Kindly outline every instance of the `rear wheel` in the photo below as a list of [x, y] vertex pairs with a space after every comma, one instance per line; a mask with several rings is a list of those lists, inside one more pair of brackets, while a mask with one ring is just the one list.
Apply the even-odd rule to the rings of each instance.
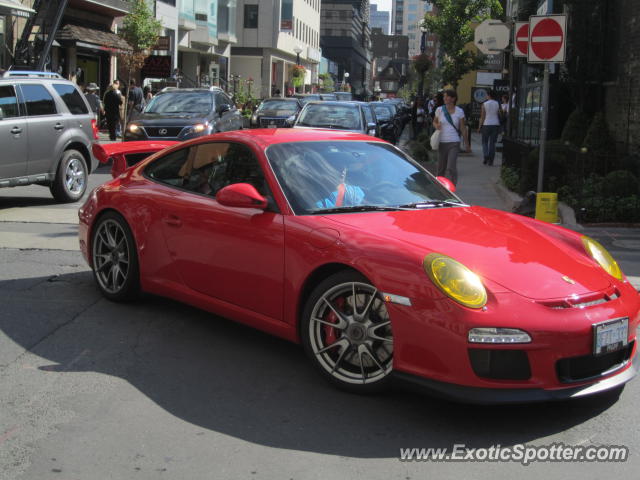
[[325, 377], [340, 388], [357, 393], [367, 393], [380, 390], [388, 384], [393, 362], [393, 339], [390, 319], [383, 298], [374, 286], [364, 277], [356, 272], [346, 271], [330, 276], [316, 287], [309, 298], [304, 310], [301, 326], [301, 337], [306, 353]]
[[66, 150], [58, 167], [55, 179], [50, 187], [50, 190], [53, 196], [58, 202], [65, 203], [74, 202], [80, 200], [84, 194], [87, 188], [88, 170], [84, 156], [76, 150]]
[[138, 294], [140, 289], [139, 280], [139, 269], [137, 252], [133, 236], [128, 225], [122, 216], [114, 212], [108, 212], [100, 218], [93, 230], [92, 241], [92, 260], [94, 277], [103, 295], [112, 301], [124, 301], [134, 299]]

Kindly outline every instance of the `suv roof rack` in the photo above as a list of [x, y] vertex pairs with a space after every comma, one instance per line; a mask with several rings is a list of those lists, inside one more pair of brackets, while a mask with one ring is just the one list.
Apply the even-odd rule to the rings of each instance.
[[49, 78], [62, 79], [62, 76], [55, 72], [38, 71], [24, 70], [7, 70], [2, 76], [2, 78], [19, 77]]

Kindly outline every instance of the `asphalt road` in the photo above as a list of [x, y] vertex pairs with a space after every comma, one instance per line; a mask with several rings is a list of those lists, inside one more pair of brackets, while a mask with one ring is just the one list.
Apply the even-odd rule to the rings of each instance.
[[[187, 306], [149, 295], [133, 304], [116, 304], [102, 299], [77, 248], [77, 205], [55, 205], [44, 187], [27, 187], [0, 190], [0, 449], [0, 479], [289, 479], [332, 479], [523, 478], [635, 478], [640, 464], [638, 448], [640, 441], [639, 379], [630, 383], [618, 399], [608, 397], [585, 401], [510, 407], [469, 407], [399, 390], [371, 397], [349, 395], [333, 389], [308, 365], [301, 348]], [[519, 444], [544, 445], [561, 442], [569, 445], [625, 445], [632, 452], [627, 462], [587, 463], [537, 463], [526, 467], [516, 463], [400, 462], [400, 448], [452, 447], [459, 443], [475, 449]], [[110, 178], [107, 168], [91, 178], [92, 185]]]

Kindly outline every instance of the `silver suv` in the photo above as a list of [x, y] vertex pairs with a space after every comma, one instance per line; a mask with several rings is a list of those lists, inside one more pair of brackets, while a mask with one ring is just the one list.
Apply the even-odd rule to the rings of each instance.
[[60, 202], [73, 202], [79, 200], [86, 191], [88, 175], [97, 164], [92, 154], [92, 143], [98, 138], [96, 120], [84, 96], [75, 84], [51, 72], [27, 72], [7, 71], [0, 79], [0, 188], [36, 184], [48, 186], [54, 198]]

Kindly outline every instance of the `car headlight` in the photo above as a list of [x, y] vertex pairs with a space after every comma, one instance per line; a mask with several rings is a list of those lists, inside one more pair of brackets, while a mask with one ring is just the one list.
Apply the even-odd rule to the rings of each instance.
[[192, 128], [193, 132], [198, 133], [200, 133], [206, 130], [207, 126], [206, 124], [195, 124]]
[[485, 288], [479, 276], [474, 273], [462, 264], [447, 256], [437, 253], [433, 253], [426, 256], [423, 263], [424, 269], [433, 282], [443, 293], [462, 305], [471, 308], [480, 308], [484, 307], [487, 301], [487, 296]]
[[531, 339], [530, 335], [522, 330], [509, 328], [485, 327], [473, 328], [468, 331], [468, 339], [469, 343], [530, 343]]
[[128, 130], [132, 133], [138, 133], [140, 130], [140, 126], [135, 124], [131, 124], [128, 126]]
[[586, 251], [605, 271], [618, 280], [622, 280], [623, 276], [622, 272], [618, 264], [604, 247], [598, 241], [584, 235], [581, 240]]

